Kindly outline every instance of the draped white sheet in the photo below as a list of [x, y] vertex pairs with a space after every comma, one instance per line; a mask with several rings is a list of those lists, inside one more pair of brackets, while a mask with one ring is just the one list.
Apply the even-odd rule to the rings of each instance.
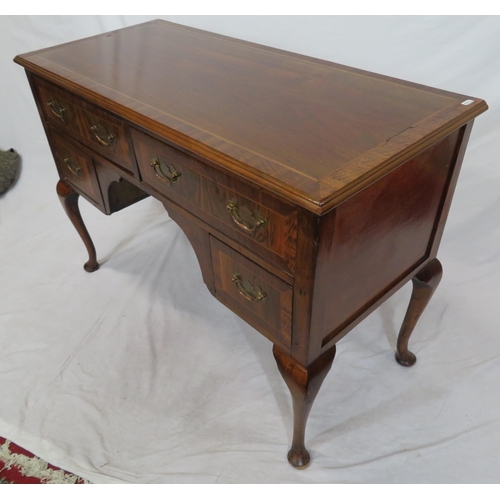
[[173, 21], [485, 99], [491, 109], [476, 120], [439, 255], [444, 267], [444, 278], [410, 341], [419, 363], [407, 370], [394, 362], [393, 349], [411, 289], [408, 284], [339, 343], [337, 357], [313, 407], [307, 429], [307, 442], [313, 459], [310, 468], [297, 472], [285, 460], [291, 437], [292, 419], [290, 395], [276, 368], [268, 341], [217, 302], [203, 285], [198, 264], [188, 241], [157, 200], [148, 199], [108, 218], [82, 200], [81, 211], [97, 248], [101, 269], [93, 274], [84, 273], [85, 249], [59, 205], [55, 192], [57, 175], [24, 72], [12, 62], [14, 55], [151, 19], [137, 16], [31, 17], [0, 17], [0, 149], [15, 148], [23, 156], [23, 170], [17, 186], [0, 198], [0, 434], [58, 466], [98, 483], [499, 483], [500, 433], [500, 318], [500, 189], [499, 158], [500, 18], [485, 17], [165, 17]]

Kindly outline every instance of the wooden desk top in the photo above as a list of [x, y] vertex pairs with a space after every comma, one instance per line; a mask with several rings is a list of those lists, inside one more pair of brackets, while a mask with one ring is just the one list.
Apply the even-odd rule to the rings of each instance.
[[483, 100], [439, 90], [183, 26], [159, 20], [16, 57], [15, 61], [29, 70], [142, 126], [157, 133], [218, 166], [268, 189], [318, 214], [324, 212], [486, 110], [487, 106]]

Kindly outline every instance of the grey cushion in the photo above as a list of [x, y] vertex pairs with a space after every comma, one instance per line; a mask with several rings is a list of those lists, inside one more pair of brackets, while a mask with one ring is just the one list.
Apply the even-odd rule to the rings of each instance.
[[20, 157], [13, 149], [9, 149], [11, 150], [5, 151], [0, 150], [0, 194], [5, 192], [10, 188], [17, 178], [19, 172], [20, 164]]

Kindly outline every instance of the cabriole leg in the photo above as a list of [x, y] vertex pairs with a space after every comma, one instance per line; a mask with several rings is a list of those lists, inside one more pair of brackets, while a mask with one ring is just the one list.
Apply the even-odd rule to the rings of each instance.
[[416, 361], [416, 357], [412, 352], [408, 350], [408, 341], [421, 315], [425, 309], [440, 281], [442, 276], [442, 266], [438, 259], [434, 259], [413, 278], [413, 290], [409, 305], [398, 337], [397, 346], [397, 350], [395, 356], [398, 363], [408, 367], [414, 365]]
[[57, 193], [65, 211], [84, 243], [89, 255], [89, 259], [83, 266], [86, 272], [93, 272], [100, 268], [96, 258], [96, 253], [94, 245], [82, 219], [78, 205], [78, 201], [79, 195], [71, 186], [60, 180], [57, 185]]
[[308, 416], [314, 401], [323, 381], [331, 367], [336, 351], [335, 345], [322, 355], [307, 368], [301, 365], [293, 358], [274, 345], [273, 351], [279, 370], [285, 381], [290, 391], [293, 403], [294, 425], [292, 445], [287, 457], [291, 465], [297, 468], [304, 468], [310, 463], [310, 455], [305, 446], [305, 429]]

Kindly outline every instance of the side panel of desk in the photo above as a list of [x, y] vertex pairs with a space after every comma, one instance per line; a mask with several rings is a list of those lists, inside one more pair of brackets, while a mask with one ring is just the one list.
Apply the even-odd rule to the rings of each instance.
[[315, 278], [309, 357], [313, 359], [326, 350], [349, 331], [376, 306], [410, 280], [417, 271], [436, 255], [431, 252], [438, 229], [443, 225], [445, 200], [451, 197], [461, 160], [460, 153], [465, 147], [464, 135], [466, 127], [462, 127], [347, 200], [321, 218], [319, 230], [319, 247]]

